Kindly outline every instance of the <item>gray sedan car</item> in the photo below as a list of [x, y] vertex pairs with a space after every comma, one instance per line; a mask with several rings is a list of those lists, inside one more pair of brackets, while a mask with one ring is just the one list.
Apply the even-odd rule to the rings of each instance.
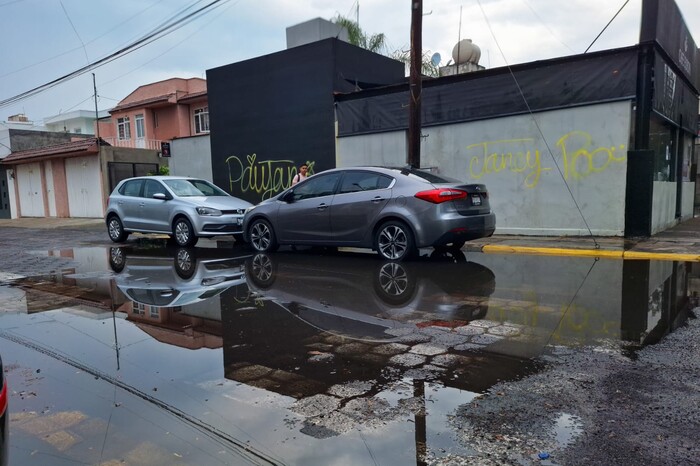
[[495, 229], [495, 215], [491, 212], [487, 190], [483, 184], [469, 184], [420, 170], [405, 168], [356, 167], [329, 170], [315, 175], [272, 198], [248, 209], [243, 220], [244, 239], [250, 242], [254, 249], [261, 252], [274, 251], [280, 244], [372, 248], [384, 259], [398, 261], [412, 257], [420, 247], [449, 248], [461, 248], [467, 240], [491, 236]]
[[195, 178], [171, 176], [149, 176], [132, 178], [121, 181], [110, 195], [105, 216], [109, 236], [113, 242], [124, 242], [131, 232], [169, 234], [179, 246], [187, 247], [195, 244], [200, 236], [206, 238], [223, 235], [241, 235], [243, 215], [252, 204], [244, 200], [234, 197], [207, 181]]

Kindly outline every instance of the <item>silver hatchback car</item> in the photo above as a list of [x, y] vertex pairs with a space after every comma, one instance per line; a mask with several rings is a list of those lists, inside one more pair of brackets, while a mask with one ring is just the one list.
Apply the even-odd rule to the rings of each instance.
[[397, 261], [409, 258], [421, 247], [447, 248], [461, 248], [466, 241], [492, 235], [495, 229], [496, 220], [489, 203], [488, 193], [484, 184], [469, 184], [424, 171], [406, 168], [355, 167], [329, 170], [318, 174], [249, 209], [245, 215], [243, 225], [244, 238], [259, 252], [274, 251], [280, 244], [357, 247], [374, 249], [382, 258]]
[[169, 234], [180, 247], [194, 246], [200, 237], [206, 238], [223, 235], [242, 235], [242, 222], [245, 211], [253, 205], [248, 202], [232, 196], [206, 180], [187, 177], [169, 176], [148, 176], [132, 178], [121, 181], [110, 195], [105, 216], [108, 233], [112, 241], [119, 243], [125, 241], [131, 232]]

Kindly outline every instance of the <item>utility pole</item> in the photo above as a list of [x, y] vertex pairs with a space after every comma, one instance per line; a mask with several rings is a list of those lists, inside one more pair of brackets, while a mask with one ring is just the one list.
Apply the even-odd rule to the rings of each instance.
[[99, 140], [100, 136], [99, 131], [99, 117], [97, 99], [97, 94], [95, 78], [95, 73], [92, 73], [93, 79], [94, 94], [95, 112], [95, 119], [96, 117], [95, 124], [96, 138], [98, 142], [98, 146], [99, 144]]
[[422, 85], [421, 81], [422, 61], [422, 0], [412, 0], [412, 12], [410, 42], [411, 42], [410, 55], [409, 98], [409, 116], [408, 139], [408, 164], [415, 168], [420, 168], [421, 160], [420, 150], [421, 130], [421, 101]]

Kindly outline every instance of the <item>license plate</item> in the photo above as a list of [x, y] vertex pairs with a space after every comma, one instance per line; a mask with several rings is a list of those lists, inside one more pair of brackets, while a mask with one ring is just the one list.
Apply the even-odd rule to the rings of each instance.
[[471, 196], [472, 201], [472, 205], [478, 206], [481, 205], [481, 197], [477, 194], [475, 194]]

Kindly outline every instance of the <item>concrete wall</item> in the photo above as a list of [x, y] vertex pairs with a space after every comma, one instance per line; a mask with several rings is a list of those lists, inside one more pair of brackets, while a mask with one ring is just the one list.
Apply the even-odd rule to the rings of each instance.
[[681, 220], [684, 221], [689, 219], [693, 217], [694, 213], [695, 182], [683, 182], [682, 185], [681, 216]]
[[675, 218], [677, 193], [676, 182], [653, 181], [653, 188], [652, 235], [662, 231], [677, 223]]
[[171, 143], [171, 156], [169, 161], [170, 173], [172, 175], [198, 177], [209, 181], [213, 181], [212, 172], [212, 166], [210, 140], [210, 135], [206, 135], [175, 139]]
[[21, 130], [9, 129], [9, 143], [4, 143], [10, 146], [12, 152], [16, 152], [33, 149], [70, 142], [71, 140], [88, 138], [93, 137], [90, 135], [41, 131], [27, 130]]
[[[577, 203], [594, 235], [621, 236], [624, 232], [625, 182], [631, 119], [631, 102], [625, 101], [543, 112], [532, 115], [513, 116], [474, 122], [422, 128], [421, 167], [432, 168], [439, 173], [471, 183], [485, 183], [489, 191], [492, 207], [497, 217], [497, 234], [555, 235], [588, 235], [588, 230], [578, 211]], [[406, 134], [402, 131], [338, 138], [337, 166], [348, 166], [368, 164], [402, 165], [406, 163]]]

